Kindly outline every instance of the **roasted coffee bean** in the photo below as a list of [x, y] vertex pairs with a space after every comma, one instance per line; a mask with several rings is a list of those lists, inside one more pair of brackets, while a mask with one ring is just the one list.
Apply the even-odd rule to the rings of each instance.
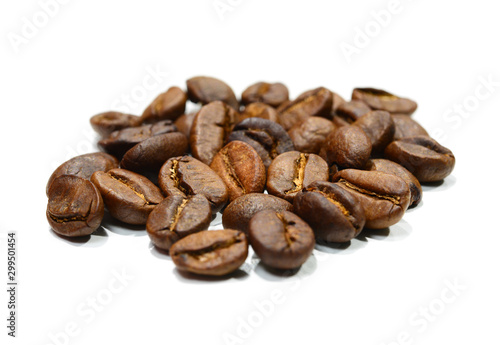
[[141, 117], [142, 123], [153, 123], [164, 120], [175, 120], [184, 113], [187, 99], [186, 93], [178, 87], [170, 87], [167, 91], [158, 95], [148, 107], [144, 111]]
[[188, 98], [195, 103], [201, 102], [204, 105], [214, 101], [221, 101], [232, 107], [235, 111], [239, 109], [239, 104], [233, 91], [227, 84], [220, 80], [215, 78], [202, 76], [197, 76], [186, 81]]
[[184, 197], [201, 194], [209, 201], [213, 215], [221, 210], [225, 205], [228, 199], [228, 190], [222, 179], [207, 165], [196, 159], [190, 156], [182, 156], [180, 157], [174, 157], [167, 160], [160, 170], [158, 180], [159, 186], [166, 196], [175, 195], [180, 195]]
[[110, 111], [95, 115], [90, 119], [90, 123], [92, 127], [101, 137], [105, 138], [109, 136], [112, 132], [126, 128], [138, 126], [140, 123], [140, 117], [115, 111]]
[[268, 194], [256, 193], [249, 193], [251, 194], [246, 194], [236, 199], [229, 204], [224, 211], [222, 218], [222, 221], [224, 228], [230, 228], [239, 230], [248, 233], [248, 229], [250, 220], [257, 212], [269, 209], [277, 212], [288, 211], [293, 211], [293, 207], [292, 204], [283, 199]]
[[308, 224], [292, 212], [285, 211], [281, 212], [276, 212], [272, 210], [264, 210], [254, 215], [250, 221], [249, 226], [249, 240], [252, 247], [263, 263], [273, 268], [282, 269], [294, 269], [301, 266], [309, 257], [314, 249], [315, 241], [314, 233]]
[[288, 132], [296, 150], [305, 153], [313, 153], [318, 154], [325, 141], [328, 134], [334, 130], [335, 126], [331, 121], [321, 117], [311, 116], [291, 128]]
[[174, 123], [175, 125], [178, 129], [178, 131], [182, 133], [189, 139], [191, 130], [192, 124], [197, 113], [198, 112], [192, 112], [194, 113], [189, 113], [181, 115]]
[[385, 149], [385, 157], [401, 165], [411, 172], [421, 183], [428, 182], [434, 182], [439, 181], [451, 174], [455, 164], [455, 158], [451, 150], [441, 145], [435, 140], [427, 136], [419, 136], [415, 137], [404, 138], [393, 142]]
[[236, 270], [243, 264], [247, 257], [248, 253], [248, 242], [244, 233], [234, 230], [227, 229], [221, 230], [203, 231], [189, 235], [175, 243], [170, 249], [170, 255], [177, 269], [201, 275], [220, 276], [228, 274]]
[[383, 90], [372, 88], [355, 88], [352, 93], [352, 99], [361, 101], [367, 104], [372, 109], [386, 111], [392, 113], [402, 113], [410, 115], [417, 109], [417, 103], [407, 98], [399, 97]]
[[[352, 123], [362, 116], [370, 112], [371, 108], [364, 103], [360, 101], [349, 101], [351, 102], [346, 102], [340, 105], [336, 110], [336, 116], [334, 118], [334, 123], [340, 125], [346, 124], [345, 123], [350, 124]], [[338, 117], [345, 122], [338, 121]]]
[[393, 141], [395, 130], [395, 126], [391, 115], [385, 111], [371, 111], [356, 120], [352, 125], [360, 127], [363, 130], [370, 140], [372, 145], [372, 155], [381, 155], [387, 145]]
[[186, 236], [193, 233], [208, 229], [212, 219], [212, 215], [210, 205], [207, 199], [201, 195], [197, 195], [186, 197], [179, 195], [173, 195], [166, 198], [154, 208], [147, 219], [146, 228], [149, 237], [156, 247], [165, 250], [169, 250], [173, 243]]
[[232, 108], [226, 104], [220, 101], [214, 101], [202, 107], [196, 116], [193, 122], [189, 139], [191, 151], [193, 156], [209, 166], [214, 157], [217, 153], [225, 144], [234, 126], [239, 120], [239, 114]]
[[362, 169], [370, 157], [372, 146], [370, 140], [363, 130], [359, 127], [351, 125], [347, 125], [338, 128], [329, 134], [325, 142], [327, 156], [329, 165], [336, 164], [341, 168], [351, 168]]
[[365, 224], [365, 212], [357, 197], [334, 183], [321, 181], [317, 181], [312, 183], [297, 194], [294, 200], [294, 212], [307, 222], [313, 229], [316, 239], [329, 242], [347, 242], [358, 235], [362, 230]]
[[395, 126], [394, 140], [397, 140], [408, 137], [421, 136], [428, 136], [428, 132], [416, 121], [408, 115], [395, 114], [391, 115]]
[[334, 92], [332, 92], [333, 96], [333, 102], [332, 107], [331, 118], [333, 118], [335, 114], [338, 107], [346, 102], [344, 98], [338, 94]]
[[241, 100], [244, 105], [259, 102], [267, 104], [273, 107], [277, 107], [284, 102], [288, 100], [289, 95], [288, 88], [284, 84], [280, 83], [276, 83], [258, 82], [248, 87], [242, 94]]
[[76, 237], [89, 235], [95, 231], [100, 225], [104, 215], [104, 203], [100, 193], [94, 185], [86, 179], [72, 175], [61, 175], [54, 180], [48, 191], [48, 203], [46, 213], [47, 219], [51, 227], [57, 234], [69, 237]]
[[260, 157], [253, 147], [241, 141], [232, 141], [220, 150], [214, 158], [210, 166], [222, 179], [228, 188], [230, 202], [244, 194], [251, 193], [261, 193], [264, 191], [266, 179], [266, 169]]
[[91, 177], [91, 181], [100, 191], [107, 209], [113, 217], [127, 224], [141, 225], [146, 223], [148, 217], [151, 212], [163, 199], [161, 192], [153, 183], [143, 176], [133, 172], [123, 169], [113, 169], [107, 172], [96, 171]]
[[137, 144], [126, 152], [120, 164], [122, 168], [140, 173], [153, 173], [157, 174], [162, 165], [170, 158], [183, 155], [187, 152], [188, 144], [187, 138], [184, 134], [177, 132], [170, 133], [157, 135], [147, 139]]
[[290, 151], [277, 156], [269, 166], [267, 178], [267, 191], [272, 195], [285, 199], [290, 202], [292, 202], [297, 193], [314, 181], [328, 181], [329, 173], [327, 164], [319, 155], [302, 153], [295, 151]]
[[306, 91], [300, 95], [293, 101], [283, 106], [279, 107], [278, 111], [280, 114], [280, 123], [287, 131], [297, 124], [301, 122], [310, 116], [318, 116], [327, 118], [331, 118], [331, 111], [333, 103], [333, 93], [324, 87], [320, 87], [313, 90]]
[[421, 200], [422, 196], [422, 188], [417, 178], [401, 165], [389, 160], [385, 159], [370, 159], [366, 165], [365, 169], [371, 171], [378, 171], [392, 174], [401, 177], [409, 186], [411, 194], [411, 198], [410, 207], [414, 207], [418, 205]]
[[177, 127], [169, 119], [152, 124], [148, 124], [137, 127], [127, 128], [111, 133], [109, 137], [101, 140], [98, 142], [98, 146], [104, 151], [113, 155], [121, 159], [127, 151], [137, 144], [153, 136], [177, 131]]
[[251, 103], [246, 106], [240, 116], [240, 121], [247, 118], [256, 117], [266, 119], [275, 122], [279, 123], [279, 116], [277, 110], [270, 106], [264, 103]]
[[95, 152], [74, 157], [60, 165], [51, 175], [46, 186], [46, 192], [48, 196], [49, 187], [56, 178], [62, 175], [74, 175], [89, 180], [94, 172], [99, 171], [103, 171], [105, 172], [112, 169], [118, 168], [119, 163], [117, 159], [111, 155], [101, 152]]
[[282, 153], [294, 150], [294, 146], [292, 141], [287, 133], [280, 124], [271, 121], [259, 118], [249, 118], [242, 121], [235, 126], [232, 132], [229, 136], [228, 141], [232, 141], [237, 140], [245, 142], [253, 147], [258, 153], [267, 169], [275, 157]]
[[403, 216], [410, 203], [410, 190], [408, 184], [401, 178], [395, 175], [377, 171], [367, 171], [351, 169], [346, 169], [338, 172], [333, 178], [333, 182], [337, 182], [337, 184], [357, 197], [365, 212], [366, 227], [372, 229], [382, 229], [388, 227], [397, 223]]

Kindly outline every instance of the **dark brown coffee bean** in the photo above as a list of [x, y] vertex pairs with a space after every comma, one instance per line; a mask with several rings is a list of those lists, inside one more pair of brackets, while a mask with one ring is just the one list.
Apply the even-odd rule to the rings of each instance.
[[397, 140], [408, 137], [421, 136], [428, 136], [428, 132], [416, 121], [408, 115], [394, 114], [396, 115], [391, 115], [395, 126], [394, 140]]
[[329, 134], [325, 142], [327, 156], [329, 164], [336, 164], [341, 168], [351, 168], [362, 169], [370, 157], [372, 146], [370, 140], [363, 130], [359, 127], [351, 125], [347, 125], [338, 128]]
[[187, 99], [186, 93], [178, 87], [173, 86], [169, 88], [166, 92], [162, 93], [156, 97], [153, 101], [144, 111], [141, 117], [142, 123], [153, 123], [164, 120], [175, 120], [184, 113]]
[[240, 116], [240, 121], [246, 119], [246, 118], [257, 117], [269, 120], [275, 122], [279, 123], [279, 116], [277, 110], [269, 105], [262, 103], [251, 103], [246, 106]]
[[327, 136], [336, 128], [331, 121], [321, 117], [311, 116], [291, 128], [288, 133], [297, 151], [308, 153], [313, 153], [318, 154], [325, 141]]
[[242, 121], [235, 126], [232, 132], [229, 136], [228, 141], [232, 141], [237, 140], [245, 142], [253, 147], [258, 153], [267, 169], [275, 157], [282, 153], [294, 150], [294, 146], [292, 141], [287, 133], [282, 126], [277, 123], [267, 120], [259, 118], [249, 118]]
[[319, 155], [301, 153], [297, 151], [290, 151], [277, 156], [269, 166], [267, 178], [267, 191], [272, 195], [285, 199], [290, 202], [292, 202], [297, 193], [314, 181], [328, 181], [329, 173], [327, 164]]
[[399, 97], [383, 90], [372, 88], [355, 88], [352, 93], [352, 100], [359, 100], [367, 104], [372, 109], [386, 111], [392, 113], [404, 113], [410, 115], [417, 109], [417, 103], [407, 98]]
[[295, 100], [283, 106], [279, 107], [278, 111], [280, 114], [280, 123], [287, 131], [293, 127], [293, 126], [311, 116], [318, 116], [327, 118], [331, 118], [331, 112], [333, 101], [333, 93], [324, 87], [320, 87], [313, 90], [307, 91], [298, 96]]
[[186, 236], [193, 233], [208, 229], [212, 219], [212, 215], [210, 205], [207, 199], [201, 195], [190, 196], [186, 198], [179, 195], [173, 195], [166, 198], [156, 206], [149, 216], [146, 225], [146, 229], [149, 236], [154, 245], [159, 248], [165, 250], [169, 250], [173, 243]]
[[113, 169], [107, 172], [95, 172], [92, 176], [91, 181], [100, 191], [107, 209], [113, 217], [125, 223], [139, 225], [145, 224], [150, 213], [163, 199], [161, 192], [153, 183], [143, 176], [133, 172], [123, 169]]
[[129, 150], [127, 152], [120, 163], [122, 168], [140, 173], [153, 173], [157, 174], [162, 165], [170, 158], [183, 155], [187, 152], [188, 144], [187, 138], [184, 134], [177, 132], [173, 132], [171, 133], [157, 135], [147, 139], [137, 144]]
[[189, 113], [181, 115], [174, 123], [178, 130], [182, 133], [189, 139], [191, 130], [192, 124], [197, 113], [198, 112], [192, 112], [194, 113]]
[[220, 80], [215, 78], [202, 76], [197, 76], [186, 81], [188, 97], [192, 102], [196, 103], [200, 102], [204, 105], [214, 101], [221, 101], [232, 107], [235, 111], [239, 109], [239, 104], [233, 91], [227, 84]]
[[221, 230], [203, 231], [189, 235], [175, 243], [170, 249], [170, 255], [177, 269], [201, 275], [220, 276], [228, 274], [239, 268], [245, 261], [248, 255], [248, 242], [244, 233], [234, 230], [227, 229]]
[[249, 193], [251, 194], [246, 194], [236, 199], [229, 204], [224, 211], [222, 218], [222, 221], [224, 228], [230, 228], [239, 230], [248, 233], [248, 229], [250, 220], [257, 212], [269, 209], [277, 212], [288, 211], [293, 211], [293, 207], [292, 204], [283, 199], [271, 195], [259, 193]]
[[387, 111], [371, 111], [356, 120], [352, 125], [360, 127], [363, 130], [370, 140], [372, 145], [372, 155], [378, 155], [383, 154], [383, 151], [387, 145], [393, 141], [395, 130], [395, 126], [391, 116]]
[[395, 175], [377, 171], [366, 171], [351, 169], [346, 169], [338, 172], [333, 178], [333, 182], [337, 182], [337, 184], [357, 197], [365, 212], [366, 223], [365, 226], [371, 229], [382, 229], [388, 227], [397, 223], [403, 216], [410, 203], [410, 190], [407, 183], [401, 178]]
[[196, 116], [193, 122], [190, 135], [190, 147], [193, 156], [209, 166], [214, 157], [221, 148], [225, 145], [226, 141], [234, 126], [239, 120], [239, 114], [232, 108], [226, 104], [220, 101], [215, 101], [202, 107]]
[[252, 247], [263, 263], [273, 268], [282, 269], [294, 269], [301, 266], [309, 257], [314, 249], [315, 241], [314, 233], [309, 225], [295, 214], [287, 211], [277, 212], [270, 210], [264, 210], [254, 215], [250, 221], [249, 228], [249, 240]]
[[109, 137], [98, 142], [98, 146], [104, 151], [113, 155], [121, 159], [127, 151], [137, 144], [153, 136], [177, 131], [177, 127], [169, 119], [152, 124], [148, 124], [137, 127], [127, 128], [111, 133]]
[[316, 181], [311, 184], [298, 193], [294, 200], [294, 212], [307, 222], [312, 228], [315, 234], [316, 239], [331, 242], [347, 242], [358, 235], [362, 230], [365, 224], [365, 211], [359, 201], [355, 196], [334, 183], [320, 181]]
[[261, 193], [264, 191], [266, 179], [266, 169], [260, 157], [253, 147], [241, 141], [232, 141], [220, 150], [214, 158], [210, 167], [222, 178], [228, 189], [230, 202], [244, 194], [251, 193]]
[[284, 84], [280, 83], [276, 83], [258, 82], [248, 87], [242, 94], [241, 100], [244, 105], [259, 102], [267, 104], [273, 107], [277, 107], [284, 102], [288, 100], [289, 95], [288, 88]]
[[379, 171], [392, 174], [402, 178], [409, 186], [411, 194], [411, 198], [410, 207], [415, 207], [421, 201], [422, 195], [422, 188], [417, 178], [401, 165], [389, 160], [385, 159], [372, 159], [368, 161], [365, 169], [371, 171]]
[[336, 111], [342, 104], [346, 103], [345, 99], [341, 96], [338, 94], [334, 92], [332, 92], [333, 96], [333, 100], [331, 116], [332, 119], [336, 112]]
[[95, 231], [100, 225], [104, 215], [104, 204], [101, 195], [95, 186], [87, 180], [77, 176], [71, 175], [61, 175], [54, 180], [48, 191], [48, 197], [49, 197], [46, 214], [49, 223], [54, 232], [64, 236], [72, 237], [76, 237], [89, 235]]
[[62, 175], [74, 175], [89, 180], [94, 172], [99, 171], [103, 171], [105, 172], [112, 169], [118, 168], [119, 163], [117, 159], [111, 155], [101, 152], [95, 152], [74, 157], [60, 165], [51, 175], [46, 186], [46, 190], [47, 196], [51, 183], [58, 177]]
[[207, 165], [196, 159], [190, 156], [184, 156], [180, 157], [174, 157], [167, 160], [160, 170], [158, 180], [159, 186], [166, 196], [175, 195], [180, 195], [184, 197], [200, 194], [204, 196], [209, 201], [213, 215], [221, 210], [225, 205], [228, 199], [228, 190], [222, 179]]
[[337, 118], [334, 117], [334, 123], [340, 125], [350, 124], [352, 123], [362, 116], [368, 113], [372, 110], [369, 106], [364, 103], [360, 101], [356, 101], [352, 101], [343, 103], [337, 108], [335, 113]]
[[94, 115], [96, 116], [91, 117], [90, 122], [92, 127], [101, 137], [105, 138], [109, 136], [112, 132], [126, 128], [138, 126], [140, 122], [140, 117], [137, 116], [114, 111], [110, 111]]
[[439, 181], [451, 174], [455, 164], [455, 158], [451, 150], [441, 145], [433, 139], [427, 136], [419, 136], [415, 137], [404, 138], [393, 142], [385, 149], [385, 157], [401, 165], [411, 172], [421, 183], [426, 182], [434, 182]]

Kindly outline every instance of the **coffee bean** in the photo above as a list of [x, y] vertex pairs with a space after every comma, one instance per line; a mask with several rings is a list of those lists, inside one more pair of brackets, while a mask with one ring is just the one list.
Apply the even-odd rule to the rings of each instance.
[[181, 115], [174, 123], [178, 130], [182, 133], [189, 139], [191, 130], [192, 124], [197, 113], [198, 112], [192, 112], [194, 113], [189, 113]]
[[331, 118], [333, 118], [335, 114], [337, 109], [343, 104], [346, 103], [345, 99], [341, 96], [338, 94], [334, 92], [332, 92], [333, 96], [332, 110], [331, 114]]
[[272, 210], [264, 210], [254, 215], [250, 221], [249, 226], [249, 240], [252, 247], [263, 263], [273, 268], [282, 269], [294, 269], [301, 266], [309, 257], [314, 249], [315, 241], [314, 234], [310, 226], [304, 221], [292, 212], [285, 211], [281, 212], [276, 212]]
[[318, 154], [325, 141], [328, 134], [334, 130], [335, 126], [331, 121], [321, 117], [313, 116], [306, 118], [303, 122], [298, 123], [289, 130], [288, 133], [293, 143], [296, 150], [305, 153], [313, 153]]
[[209, 201], [213, 215], [221, 210], [225, 205], [228, 199], [228, 190], [222, 179], [207, 165], [196, 159], [190, 156], [183, 156], [179, 157], [174, 157], [167, 160], [160, 170], [158, 180], [159, 186], [166, 196], [175, 195], [180, 195], [184, 197], [200, 194], [204, 196]]
[[427, 136], [418, 136], [414, 137], [404, 138], [393, 142], [385, 148], [385, 157], [403, 166], [413, 174], [421, 183], [426, 182], [434, 182], [442, 180], [452, 173], [455, 163], [455, 158], [451, 150], [441, 145], [435, 140]]
[[347, 242], [358, 235], [362, 230], [365, 224], [365, 211], [359, 201], [358, 198], [338, 185], [330, 182], [321, 181], [317, 181], [312, 183], [297, 194], [294, 200], [294, 211], [311, 226], [314, 232], [316, 239], [329, 242]]
[[167, 91], [158, 95], [148, 107], [144, 111], [141, 117], [142, 123], [153, 123], [164, 120], [175, 120], [184, 113], [187, 99], [186, 93], [178, 87], [170, 87]]
[[333, 101], [333, 93], [324, 87], [320, 87], [313, 90], [306, 91], [300, 95], [293, 101], [285, 105], [279, 106], [278, 111], [280, 114], [280, 123], [283, 127], [287, 131], [293, 127], [296, 124], [301, 122], [310, 116], [318, 116], [327, 118], [331, 118], [331, 112]]
[[397, 140], [408, 137], [421, 136], [428, 136], [428, 132], [415, 120], [407, 115], [396, 114], [392, 115], [391, 114], [395, 127], [394, 140]]
[[279, 116], [277, 111], [271, 106], [264, 103], [251, 103], [246, 106], [240, 116], [240, 121], [246, 119], [246, 118], [257, 117], [269, 120], [275, 122], [279, 123]]
[[282, 126], [277, 123], [267, 120], [259, 118], [248, 118], [237, 124], [228, 138], [229, 142], [236, 140], [245, 142], [254, 148], [261, 158], [266, 168], [267, 169], [275, 157], [282, 153], [295, 150], [294, 149], [293, 143], [289, 136]]
[[153, 183], [143, 176], [133, 172], [123, 169], [112, 169], [105, 173], [100, 171], [94, 173], [91, 178], [91, 181], [100, 191], [107, 209], [113, 217], [125, 223], [137, 225], [145, 224], [150, 213], [163, 199], [161, 192]]
[[72, 175], [62, 175], [55, 178], [48, 191], [48, 197], [49, 197], [46, 214], [49, 223], [54, 232], [67, 237], [76, 237], [89, 235], [95, 231], [100, 225], [104, 215], [104, 204], [101, 195], [95, 186], [89, 181], [83, 178]]
[[378, 110], [383, 110], [392, 113], [402, 113], [410, 115], [417, 109], [417, 103], [407, 98], [402, 98], [383, 90], [372, 88], [355, 88], [352, 93], [352, 100], [359, 100], [367, 104], [371, 109]]
[[403, 216], [410, 203], [410, 191], [407, 183], [401, 178], [395, 175], [377, 171], [365, 171], [352, 169], [340, 170], [331, 180], [357, 197], [365, 212], [366, 223], [365, 226], [371, 229], [382, 229], [388, 227], [397, 223]]
[[327, 156], [329, 164], [336, 164], [341, 168], [353, 168], [362, 169], [370, 157], [372, 149], [371, 141], [364, 131], [359, 127], [351, 125], [347, 125], [338, 128], [329, 134], [325, 142]]
[[422, 196], [422, 188], [417, 178], [401, 165], [389, 160], [385, 159], [372, 159], [368, 161], [365, 169], [371, 171], [379, 171], [392, 174], [402, 178], [409, 186], [411, 194], [411, 198], [410, 207], [414, 207], [420, 203]]
[[250, 86], [243, 91], [241, 99], [243, 104], [246, 105], [253, 103], [259, 102], [267, 104], [273, 107], [277, 107], [284, 102], [288, 100], [289, 93], [287, 88], [284, 84], [280, 83], [275, 83], [259, 82]]
[[177, 131], [177, 129], [171, 120], [165, 120], [152, 124], [148, 124], [137, 127], [127, 128], [111, 133], [109, 137], [101, 140], [97, 143], [100, 149], [115, 156], [115, 157], [122, 158], [127, 151], [137, 144], [153, 136]]
[[239, 231], [226, 229], [227, 230], [221, 230], [203, 231], [189, 235], [175, 243], [170, 249], [170, 255], [176, 267], [180, 270], [202, 275], [221, 276], [231, 273], [240, 267], [244, 262], [248, 254], [248, 242], [245, 234]]
[[170, 133], [157, 135], [147, 139], [137, 144], [129, 150], [127, 152], [120, 163], [122, 168], [140, 173], [154, 173], [157, 175], [159, 170], [166, 161], [170, 158], [183, 155], [187, 152], [188, 144], [187, 138], [184, 134], [177, 132]]
[[360, 127], [363, 130], [370, 140], [372, 145], [372, 155], [381, 155], [387, 145], [393, 141], [395, 130], [395, 126], [391, 115], [385, 111], [371, 111], [356, 120], [352, 125]]
[[96, 116], [91, 117], [90, 122], [92, 127], [101, 137], [105, 138], [109, 136], [112, 132], [126, 128], [138, 126], [140, 122], [140, 117], [137, 116], [114, 111], [110, 111], [94, 115]]
[[261, 193], [264, 191], [266, 179], [266, 169], [258, 153], [249, 145], [240, 141], [232, 141], [220, 150], [214, 158], [210, 167], [222, 178], [228, 189], [230, 202], [244, 194], [251, 193]]
[[60, 165], [51, 175], [46, 186], [46, 190], [47, 196], [51, 183], [58, 177], [62, 175], [74, 175], [89, 180], [94, 172], [99, 171], [107, 171], [118, 167], [119, 163], [117, 159], [111, 155], [101, 152], [95, 152], [74, 157]]
[[[353, 100], [353, 101], [343, 103], [337, 108], [335, 113], [336, 115], [334, 118], [334, 123], [340, 125], [350, 124], [352, 123], [362, 116], [370, 112], [371, 108], [361, 101], [357, 101]], [[339, 118], [345, 122], [335, 122]]]
[[197, 195], [186, 197], [178, 195], [173, 195], [166, 198], [154, 208], [147, 219], [146, 228], [149, 237], [156, 247], [165, 250], [169, 250], [172, 244], [184, 237], [193, 233], [208, 229], [212, 218], [210, 205], [207, 199], [201, 195]]
[[292, 204], [283, 199], [271, 195], [259, 193], [249, 193], [251, 194], [246, 194], [236, 199], [229, 204], [224, 211], [222, 218], [222, 221], [224, 228], [236, 229], [248, 233], [248, 229], [250, 220], [257, 212], [269, 209], [277, 212], [288, 211], [293, 211], [293, 207]]
[[227, 84], [220, 80], [215, 78], [202, 76], [197, 76], [186, 81], [188, 98], [195, 103], [201, 102], [204, 105], [214, 101], [221, 101], [232, 107], [235, 111], [239, 109], [239, 104], [233, 91]]
[[269, 166], [267, 178], [267, 189], [270, 194], [284, 199], [292, 203], [297, 193], [314, 181], [328, 181], [329, 173], [327, 164], [319, 155], [301, 153], [297, 151], [290, 151], [277, 156]]
[[190, 147], [193, 156], [209, 166], [214, 157], [217, 153], [225, 144], [234, 126], [239, 120], [239, 116], [237, 112], [225, 103], [218, 101], [214, 101], [202, 107], [196, 116], [193, 122], [190, 135]]

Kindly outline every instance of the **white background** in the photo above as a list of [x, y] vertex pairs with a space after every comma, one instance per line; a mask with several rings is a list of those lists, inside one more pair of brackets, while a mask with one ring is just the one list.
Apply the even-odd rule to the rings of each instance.
[[[221, 0], [230, 7], [222, 15], [215, 10], [213, 0], [187, 1], [144, 0], [140, 1], [72, 1], [43, 9], [43, 1], [1, 1], [0, 10], [1, 33], [0, 108], [2, 121], [1, 216], [1, 277], [0, 328], [2, 344], [164, 344], [168, 343], [239, 344], [499, 344], [499, 294], [498, 263], [500, 258], [497, 195], [497, 162], [500, 95], [499, 13], [490, 0], [462, 1], [297, 1]], [[144, 231], [120, 226], [107, 219], [105, 228], [85, 242], [65, 241], [51, 232], [45, 218], [45, 184], [54, 168], [73, 155], [94, 151], [96, 139], [87, 120], [96, 113], [126, 106], [121, 97], [132, 97], [128, 110], [138, 115], [154, 97], [174, 84], [185, 88], [185, 80], [196, 75], [216, 76], [230, 84], [238, 95], [254, 81], [281, 81], [289, 87], [292, 98], [313, 87], [325, 86], [349, 99], [352, 87], [375, 86], [416, 100], [420, 107], [413, 116], [457, 156], [456, 170], [440, 186], [424, 187], [423, 202], [388, 231], [366, 232], [347, 246], [318, 246], [309, 260], [294, 276], [269, 273], [251, 254], [240, 273], [223, 280], [193, 279], [179, 274], [168, 256], [156, 252]], [[5, 233], [18, 231], [18, 338], [7, 337], [6, 252]], [[156, 72], [157, 85], [144, 89], [144, 79]], [[341, 48], [349, 45], [356, 51], [347, 58]]]

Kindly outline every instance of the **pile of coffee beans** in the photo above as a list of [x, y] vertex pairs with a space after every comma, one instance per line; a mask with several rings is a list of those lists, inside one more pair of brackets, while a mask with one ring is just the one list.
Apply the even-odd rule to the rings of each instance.
[[[452, 172], [455, 162], [453, 153], [430, 137], [424, 128], [411, 117], [418, 105], [413, 101], [375, 88], [355, 88], [349, 101], [324, 87], [309, 90], [290, 101], [288, 88], [282, 83], [257, 82], [244, 90], [239, 101], [227, 83], [211, 77], [199, 76], [187, 80], [186, 91], [174, 86], [160, 95], [138, 116], [111, 111], [93, 116], [89, 122], [101, 138], [97, 144], [102, 151], [72, 158], [57, 168], [49, 179], [46, 190], [48, 198], [47, 219], [54, 232], [65, 237], [88, 236], [98, 229], [106, 212], [123, 223], [144, 226], [153, 244], [168, 253], [179, 270], [205, 275], [224, 275], [237, 270], [247, 258], [249, 244], [265, 265], [275, 269], [297, 269], [309, 258], [317, 241], [348, 242], [364, 231], [387, 228], [397, 223], [408, 208], [417, 206], [422, 198], [421, 184], [441, 181]], [[223, 230], [209, 230], [209, 226], [218, 212], [222, 213]], [[186, 113], [186, 102], [199, 103], [199, 111]]]

